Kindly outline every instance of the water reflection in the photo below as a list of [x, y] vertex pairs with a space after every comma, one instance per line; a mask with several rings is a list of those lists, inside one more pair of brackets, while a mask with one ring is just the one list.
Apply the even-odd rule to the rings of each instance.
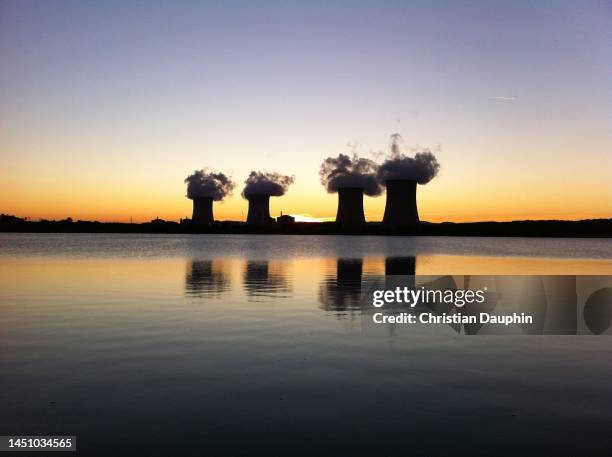
[[361, 309], [361, 300], [363, 269], [363, 258], [338, 258], [336, 262], [335, 274], [327, 273], [321, 282], [319, 289], [319, 301], [321, 304], [321, 308], [327, 311], [346, 312], [344, 315], [353, 315], [355, 310]]
[[[452, 301], [440, 298], [418, 303], [414, 306], [402, 304], [387, 304], [384, 309], [393, 313], [409, 312], [414, 314], [431, 313], [438, 316], [457, 314], [476, 317], [472, 323], [445, 323], [456, 332], [470, 334], [520, 333], [536, 335], [549, 334], [606, 333], [612, 326], [612, 309], [609, 286], [593, 283], [585, 290], [585, 280], [575, 276], [416, 275], [417, 267], [428, 262], [426, 257], [420, 261], [416, 256], [387, 256], [389, 257], [327, 258], [313, 263], [306, 260], [193, 260], [187, 263], [185, 279], [185, 295], [216, 299], [236, 290], [243, 292], [243, 300], [268, 302], [272, 299], [293, 298], [313, 294], [318, 298], [319, 308], [340, 319], [348, 317], [356, 319], [373, 311], [370, 294], [374, 289], [419, 288], [441, 291], [486, 290], [486, 300], [457, 308]], [[520, 323], [504, 326], [481, 322], [480, 317], [484, 313], [494, 315], [526, 315], [532, 318], [532, 323]], [[231, 284], [232, 270], [242, 271], [239, 283]], [[294, 281], [299, 292], [294, 293], [293, 287]]]
[[[0, 246], [0, 368], [2, 375], [0, 430], [12, 435], [69, 433], [79, 436], [82, 454], [111, 455], [119, 448], [132, 455], [182, 455], [197, 447], [202, 455], [224, 449], [226, 455], [246, 455], [263, 442], [269, 455], [281, 454], [286, 448], [314, 454], [322, 447], [331, 453], [358, 454], [360, 450], [384, 447], [387, 455], [465, 453], [456, 447], [477, 429], [480, 448], [508, 455], [525, 454], [526, 442], [540, 441], [528, 449], [546, 456], [558, 447], [573, 455], [605, 455], [610, 446], [607, 429], [612, 420], [610, 340], [604, 337], [516, 337], [464, 338], [443, 325], [396, 325], [394, 337], [389, 337], [392, 327], [377, 326], [365, 335], [366, 309], [355, 309], [355, 321], [336, 321], [345, 311], [321, 311], [360, 305], [355, 295], [365, 296], [374, 282], [380, 286], [413, 271], [409, 261], [384, 257], [405, 255], [406, 237], [396, 237], [388, 250], [373, 252], [377, 242], [373, 237], [359, 244], [366, 253], [348, 245], [352, 237], [343, 238], [343, 256], [330, 248], [331, 236], [315, 255], [258, 263], [227, 255], [226, 243], [260, 247], [260, 238], [192, 236], [205, 244], [199, 251], [151, 257], [141, 246], [142, 237], [121, 237], [121, 255], [102, 254], [98, 237], [89, 237], [85, 248], [68, 247], [67, 257], [7, 257]], [[429, 255], [424, 253], [414, 260], [417, 285], [435, 280], [440, 287], [486, 287], [497, 296], [496, 311], [528, 310], [538, 316], [534, 334], [561, 327], [573, 303], [572, 279], [561, 280], [570, 299], [543, 299], [554, 282], [545, 277], [459, 276], [468, 273], [499, 274], [568, 274], [584, 272], [582, 264], [537, 258], [538, 267], [525, 270], [529, 260], [519, 259]], [[612, 278], [576, 278], [579, 331], [610, 334], [612, 319]], [[410, 428], [420, 440], [385, 439], [393, 426], [404, 422], [419, 411]], [[316, 245], [318, 238], [272, 237], [268, 245], [290, 253], [285, 239]], [[255, 305], [246, 302], [247, 293], [278, 290], [279, 283], [284, 291]], [[146, 241], [146, 246], [169, 246], [162, 236]], [[597, 273], [612, 271], [608, 257]], [[503, 430], [505, 441], [501, 448], [495, 430]], [[530, 306], [521, 305], [521, 294], [530, 298]], [[484, 325], [478, 332], [487, 334], [492, 326]], [[550, 309], [560, 302], [563, 313]], [[474, 240], [489, 246], [498, 241]], [[47, 243], [27, 236], [26, 242]], [[164, 424], [163, 433], [150, 433]], [[443, 313], [443, 302], [433, 308]], [[114, 245], [111, 237], [102, 248]]]
[[335, 270], [329, 271], [324, 275], [319, 288], [319, 301], [323, 310], [336, 312], [338, 317], [342, 317], [358, 315], [367, 303], [364, 299], [364, 295], [374, 287], [392, 288], [398, 286], [414, 287], [416, 268], [416, 256], [389, 256], [384, 259], [384, 271], [381, 264], [369, 264], [369, 268], [364, 268], [364, 258], [341, 258], [335, 259]]
[[287, 270], [287, 262], [278, 261], [272, 263], [267, 260], [249, 260], [246, 263], [242, 278], [243, 278], [243, 286], [247, 296], [250, 301], [259, 301], [266, 298], [286, 298], [290, 297], [292, 293], [292, 289]]
[[193, 260], [187, 263], [187, 270], [185, 278], [185, 290], [187, 295], [199, 297], [219, 297], [226, 292], [230, 290], [230, 283], [228, 274], [224, 269], [223, 262], [218, 260]]
[[[416, 256], [393, 256], [385, 258], [385, 288], [390, 289], [394, 288], [397, 286], [405, 286], [409, 288], [415, 288], [416, 262]], [[396, 276], [401, 276], [401, 278], [397, 278]]]
[[401, 275], [414, 276], [416, 273], [416, 256], [393, 256], [391, 257], [385, 257], [385, 275]]

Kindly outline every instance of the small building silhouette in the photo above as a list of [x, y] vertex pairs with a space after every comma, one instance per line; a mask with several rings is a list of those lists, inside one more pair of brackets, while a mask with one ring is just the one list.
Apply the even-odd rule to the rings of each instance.
[[280, 216], [276, 218], [276, 222], [283, 225], [286, 225], [295, 223], [295, 217], [294, 217], [290, 215], [284, 215], [283, 216], [282, 211]]

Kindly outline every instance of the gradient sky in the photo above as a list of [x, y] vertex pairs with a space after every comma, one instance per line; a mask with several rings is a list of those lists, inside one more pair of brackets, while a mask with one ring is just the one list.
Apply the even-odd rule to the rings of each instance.
[[[295, 174], [296, 182], [285, 197], [272, 199], [271, 211], [325, 218], [335, 217], [336, 195], [326, 194], [317, 173], [323, 158], [350, 150], [349, 142], [362, 154], [388, 150], [389, 134], [401, 132], [407, 149], [429, 147], [443, 165], [439, 177], [418, 190], [420, 218], [433, 221], [498, 219], [612, 217], [612, 26], [612, 3], [605, 1], [550, 1], [296, 2], [6, 1], [0, 1], [0, 212], [31, 217], [142, 221], [157, 217], [177, 220], [192, 213], [183, 179], [196, 168], [209, 167], [232, 174], [239, 184], [234, 195], [214, 208], [217, 219], [239, 219], [246, 215], [247, 203], [239, 196], [242, 183], [251, 169]], [[381, 219], [385, 196], [365, 199], [367, 219]]]

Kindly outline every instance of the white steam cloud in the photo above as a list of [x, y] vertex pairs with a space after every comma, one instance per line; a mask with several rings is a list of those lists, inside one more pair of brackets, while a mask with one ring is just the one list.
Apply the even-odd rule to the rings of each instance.
[[220, 201], [227, 196], [231, 195], [235, 183], [229, 177], [222, 173], [209, 172], [205, 170], [197, 170], [186, 178], [184, 182], [187, 183], [187, 197], [190, 199], [205, 197], [211, 198], [216, 201]]
[[377, 179], [378, 164], [372, 160], [358, 157], [356, 153], [351, 157], [345, 154], [340, 154], [336, 157], [330, 157], [324, 160], [319, 171], [321, 182], [329, 193], [337, 192], [341, 188], [361, 188], [366, 195], [373, 196], [381, 195], [382, 189]]
[[388, 157], [379, 168], [377, 176], [380, 183], [384, 185], [388, 180], [403, 179], [413, 180], [421, 184], [425, 184], [432, 180], [439, 172], [440, 166], [434, 154], [429, 151], [420, 152], [416, 153], [414, 157], [407, 156], [401, 152], [399, 144], [402, 137], [398, 134], [391, 135], [391, 151]]
[[248, 177], [245, 181], [245, 186], [242, 192], [243, 198], [247, 199], [251, 195], [257, 195], [280, 196], [284, 195], [290, 185], [294, 183], [296, 177], [283, 175], [275, 172], [261, 172], [251, 171]]

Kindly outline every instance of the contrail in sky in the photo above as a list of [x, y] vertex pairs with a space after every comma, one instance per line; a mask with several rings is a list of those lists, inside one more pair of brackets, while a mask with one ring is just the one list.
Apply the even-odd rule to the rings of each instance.
[[493, 96], [488, 98], [496, 100], [513, 101], [516, 100], [516, 97], [502, 96]]

